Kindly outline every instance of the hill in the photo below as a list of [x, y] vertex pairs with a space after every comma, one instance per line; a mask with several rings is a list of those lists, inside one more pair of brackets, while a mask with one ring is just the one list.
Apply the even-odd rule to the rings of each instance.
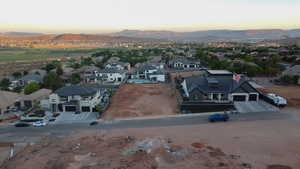
[[300, 37], [300, 29], [289, 30], [273, 29], [260, 29], [256, 30], [209, 30], [205, 31], [183, 32], [161, 31], [152, 31], [130, 30], [124, 30], [120, 32], [115, 33], [112, 35], [140, 38], [150, 38], [163, 39], [173, 40], [196, 41], [204, 42], [211, 41], [250, 41], [250, 40], [254, 41], [271, 40], [280, 39], [284, 37]]

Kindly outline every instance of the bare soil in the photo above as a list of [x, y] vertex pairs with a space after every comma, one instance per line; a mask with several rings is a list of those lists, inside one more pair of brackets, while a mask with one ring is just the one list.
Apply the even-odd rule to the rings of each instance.
[[270, 93], [274, 93], [287, 99], [288, 101], [288, 106], [300, 108], [300, 86], [273, 86], [272, 88], [266, 89], [260, 89], [264, 91], [262, 92]]
[[243, 169], [243, 163], [229, 155], [225, 154], [221, 149], [210, 146], [198, 148], [188, 145], [189, 146], [178, 145], [170, 138], [155, 137], [153, 138], [146, 138], [130, 136], [108, 136], [98, 135], [98, 133], [90, 133], [82, 135], [78, 138], [70, 138], [58, 141], [49, 141], [45, 139], [41, 142], [35, 145], [26, 147], [23, 151], [17, 154], [12, 160], [4, 162], [1, 168], [4, 169], [88, 169], [171, 169], [177, 168], [184, 169]]
[[120, 88], [114, 95], [110, 106], [108, 110], [104, 114], [104, 119], [115, 118], [142, 117], [146, 116], [169, 115], [178, 114], [178, 106], [175, 94], [175, 90], [170, 85], [166, 84], [123, 84]]
[[205, 73], [201, 71], [198, 71], [194, 72], [184, 72], [170, 73], [170, 75], [173, 82], [175, 78], [175, 77], [179, 77], [179, 76], [184, 78], [185, 77], [195, 76], [198, 75], [203, 74]]

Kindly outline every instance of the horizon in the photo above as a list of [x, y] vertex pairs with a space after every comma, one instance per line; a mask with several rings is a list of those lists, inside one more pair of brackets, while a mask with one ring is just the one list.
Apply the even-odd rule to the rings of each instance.
[[163, 30], [181, 32], [187, 32], [205, 30], [222, 30], [226, 29], [233, 30], [266, 29], [300, 29], [300, 12], [300, 2], [296, 0], [287, 0], [283, 2], [279, 0], [251, 0], [225, 0], [216, 1], [202, 0], [188, 0], [184, 1], [168, 0], [163, 1], [155, 0], [150, 1], [142, 0], [88, 0], [84, 1], [80, 0], [72, 3], [68, 0], [47, 0], [43, 1], [33, 0], [21, 1], [15, 0], [5, 1], [0, 5], [4, 6], [0, 12], [0, 32], [33, 32], [56, 33], [68, 32], [73, 33], [109, 33], [116, 32], [127, 29], [130, 30]]
[[0, 33], [35, 33], [48, 35], [55, 34], [90, 34], [107, 35], [112, 34], [124, 31], [143, 31], [164, 32], [162, 31], [171, 32], [180, 33], [195, 32], [199, 32], [204, 31], [202, 32], [209, 31], [265, 31], [280, 30], [285, 31], [296, 30], [300, 30], [300, 28], [284, 29], [279, 29], [281, 28], [275, 29], [267, 28], [263, 28], [261, 29], [210, 29], [200, 30], [182, 31], [171, 30], [167, 30], [143, 29], [123, 29], [118, 31], [108, 32], [71, 32], [67, 31], [61, 32], [54, 32], [32, 31], [0, 31]]

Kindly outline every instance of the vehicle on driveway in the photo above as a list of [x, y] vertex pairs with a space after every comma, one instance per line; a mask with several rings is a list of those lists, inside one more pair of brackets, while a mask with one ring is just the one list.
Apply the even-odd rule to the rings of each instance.
[[267, 93], [267, 97], [271, 99], [275, 105], [277, 105], [279, 107], [285, 107], [287, 104], [287, 100], [284, 98], [275, 94], [271, 93], [269, 93], [268, 95]]
[[208, 119], [210, 122], [224, 121], [228, 121], [229, 119], [229, 118], [228, 114], [224, 113], [225, 114], [214, 114], [209, 116]]
[[16, 122], [15, 127], [29, 127], [30, 125], [30, 124], [22, 122], [18, 123], [17, 124]]
[[36, 121], [38, 122], [34, 122], [33, 125], [35, 127], [41, 127], [46, 126], [46, 123], [42, 121]]

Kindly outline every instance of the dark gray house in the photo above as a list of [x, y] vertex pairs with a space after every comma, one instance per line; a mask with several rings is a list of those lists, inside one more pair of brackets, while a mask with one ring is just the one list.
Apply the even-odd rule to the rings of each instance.
[[107, 91], [108, 90], [100, 88], [87, 86], [71, 85], [73, 86], [68, 86], [61, 88], [57, 90], [52, 94], [49, 97], [50, 108], [52, 112], [90, 112], [95, 111], [96, 106], [100, 104], [102, 100], [102, 98], [106, 95]]
[[189, 101], [206, 102], [213, 102], [218, 103], [223, 102], [246, 101], [258, 101], [260, 92], [253, 87], [251, 85], [245, 77], [241, 77], [238, 81], [233, 79], [233, 73], [228, 71], [212, 70], [208, 70], [206, 74], [202, 75], [195, 76], [189, 77], [184, 79], [181, 84], [182, 88], [182, 95], [184, 99]]
[[201, 75], [193, 76], [187, 78], [181, 79], [180, 88], [181, 94], [183, 99], [182, 104], [182, 109], [193, 109], [207, 111], [213, 111], [230, 109], [234, 107], [234, 102], [238, 102], [259, 101], [260, 96], [260, 92], [253, 87], [248, 81], [246, 77], [241, 77], [234, 80], [234, 74], [228, 71], [218, 70], [207, 70], [206, 74]]

